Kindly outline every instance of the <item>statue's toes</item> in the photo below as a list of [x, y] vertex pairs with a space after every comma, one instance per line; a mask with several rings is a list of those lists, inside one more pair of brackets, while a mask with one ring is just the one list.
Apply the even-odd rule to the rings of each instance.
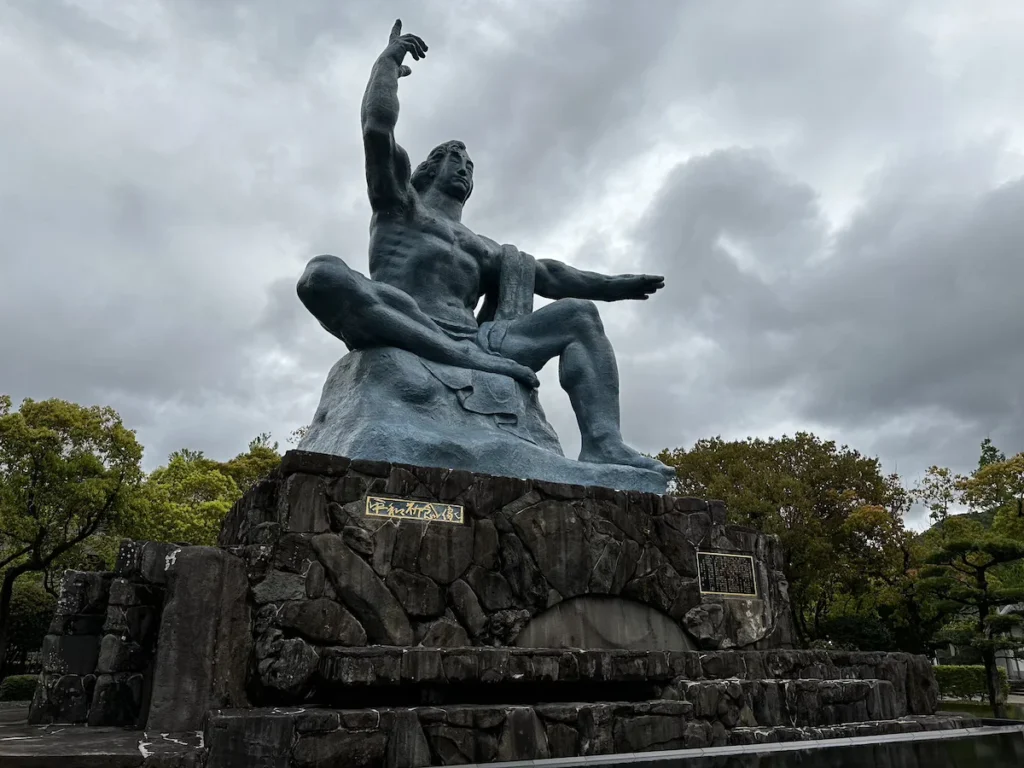
[[656, 470], [668, 479], [675, 479], [677, 475], [676, 470], [672, 467], [664, 464], [658, 461], [659, 466]]

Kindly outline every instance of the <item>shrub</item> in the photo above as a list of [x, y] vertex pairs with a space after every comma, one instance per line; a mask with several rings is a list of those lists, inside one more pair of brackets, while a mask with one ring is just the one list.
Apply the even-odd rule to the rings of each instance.
[[[983, 700], [987, 698], [988, 692], [985, 669], [983, 665], [941, 665], [933, 667], [939, 688], [940, 696], [955, 699], [968, 700], [977, 698]], [[1005, 669], [999, 667], [998, 671], [1001, 683], [1002, 692], [1004, 697], [1009, 694], [1009, 683]]]
[[13, 675], [5, 678], [0, 683], [0, 701], [20, 701], [31, 700], [34, 694], [39, 675]]
[[44, 590], [40, 578], [33, 578], [36, 574], [27, 574], [15, 581], [10, 611], [8, 658], [9, 664], [24, 653], [39, 651], [55, 611], [56, 599]]

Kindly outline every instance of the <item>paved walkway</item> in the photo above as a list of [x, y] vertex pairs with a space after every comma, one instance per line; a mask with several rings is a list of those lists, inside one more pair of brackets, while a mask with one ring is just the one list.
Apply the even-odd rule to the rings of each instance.
[[34, 726], [26, 724], [28, 709], [27, 703], [20, 707], [8, 706], [0, 708], [0, 764], [5, 768], [39, 768], [58, 765], [64, 768], [136, 768], [148, 764], [165, 766], [179, 764], [175, 761], [191, 752], [202, 743], [201, 731], [184, 734], [157, 734], [112, 727], [91, 727], [58, 725]]

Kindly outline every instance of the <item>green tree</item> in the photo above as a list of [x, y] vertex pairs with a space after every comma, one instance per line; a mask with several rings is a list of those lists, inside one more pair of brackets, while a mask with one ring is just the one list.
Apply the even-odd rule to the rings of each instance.
[[171, 454], [166, 465], [153, 471], [143, 485], [131, 524], [124, 527], [123, 532], [133, 538], [167, 542], [215, 545], [222, 521], [235, 502], [260, 479], [269, 474], [280, 462], [277, 443], [273, 442], [269, 434], [263, 433], [249, 443], [248, 450], [225, 462], [210, 459], [201, 451], [182, 449]]
[[914, 500], [924, 504], [930, 510], [930, 516], [933, 522], [939, 522], [945, 520], [949, 515], [952, 507], [961, 501], [963, 477], [946, 468], [932, 465], [927, 471], [923, 479], [913, 491]]
[[981, 451], [978, 466], [979, 470], [990, 464], [1006, 461], [1006, 455], [996, 447], [992, 442], [990, 438], [986, 437], [981, 444]]
[[983, 462], [971, 476], [962, 480], [960, 485], [965, 503], [992, 520], [992, 525], [1002, 527], [1004, 534], [1024, 540], [1024, 452], [1012, 457]]
[[23, 574], [44, 571], [98, 533], [105, 526], [115, 526], [131, 506], [142, 476], [140, 465], [142, 451], [133, 431], [126, 429], [114, 409], [82, 406], [56, 399], [37, 402], [26, 398], [16, 411], [9, 396], [0, 396], [0, 569], [4, 570], [0, 591], [0, 668], [6, 656], [10, 627], [10, 612], [15, 583]]
[[1020, 616], [998, 614], [1000, 607], [1024, 601], [1024, 589], [1005, 585], [999, 577], [1000, 567], [1024, 560], [1024, 543], [993, 534], [975, 521], [969, 520], [951, 522], [955, 524], [944, 526], [942, 543], [925, 557], [929, 566], [922, 570], [921, 588], [932, 593], [967, 621], [959, 621], [950, 626], [945, 635], [949, 641], [963, 648], [975, 648], [979, 653], [986, 670], [989, 700], [997, 717], [1004, 716], [1004, 701], [995, 660], [996, 652], [1002, 649], [1015, 649], [1021, 644], [1008, 636], [1009, 631], [1022, 620]]
[[222, 463], [207, 457], [200, 451], [182, 449], [171, 454], [166, 465], [153, 471], [143, 484], [133, 520], [125, 532], [133, 538], [200, 545], [215, 544], [221, 521], [242, 493], [234, 479], [222, 471]]
[[779, 537], [783, 548], [797, 633], [804, 645], [827, 638], [826, 623], [832, 615], [859, 610], [876, 592], [880, 572], [896, 577], [903, 567], [903, 557], [896, 544], [905, 540], [902, 517], [910, 500], [896, 477], [883, 475], [877, 460], [804, 432], [788, 437], [727, 442], [718, 437], [698, 441], [691, 449], [664, 450], [658, 457], [677, 469], [678, 494], [721, 499], [727, 503], [736, 522], [746, 523]]
[[280, 463], [281, 459], [278, 443], [273, 441], [269, 433], [262, 433], [250, 442], [247, 451], [222, 464], [221, 471], [234, 480], [239, 489], [243, 494], [247, 491], [258, 481], [269, 475]]

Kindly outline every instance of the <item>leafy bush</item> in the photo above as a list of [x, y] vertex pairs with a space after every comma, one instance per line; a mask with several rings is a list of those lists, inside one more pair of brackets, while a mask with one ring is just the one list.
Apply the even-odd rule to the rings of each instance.
[[894, 642], [891, 632], [875, 615], [857, 615], [853, 616], [844, 616], [828, 619], [822, 623], [822, 632], [832, 643], [833, 648], [845, 650], [866, 651], [882, 651], [892, 649]]
[[15, 582], [10, 609], [8, 642], [8, 662], [23, 653], [39, 651], [53, 616], [56, 605], [56, 599], [44, 590], [40, 579], [34, 574], [25, 574]]
[[[940, 691], [940, 696], [948, 698], [967, 700], [978, 698], [984, 700], [988, 695], [985, 668], [980, 665], [942, 665], [933, 667]], [[998, 671], [1001, 683], [1002, 692], [1004, 697], [1009, 694], [1009, 685], [1006, 670], [999, 667]]]
[[0, 701], [24, 701], [32, 699], [38, 679], [38, 675], [13, 675], [5, 678], [0, 683]]

